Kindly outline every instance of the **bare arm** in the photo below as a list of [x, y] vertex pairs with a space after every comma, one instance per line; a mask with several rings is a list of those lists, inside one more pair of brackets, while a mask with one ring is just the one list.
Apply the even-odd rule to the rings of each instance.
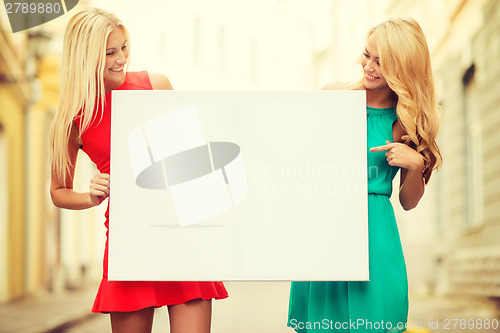
[[[411, 153], [408, 157], [408, 166], [401, 168], [400, 177], [399, 200], [402, 206], [406, 210], [410, 210], [416, 207], [423, 195], [425, 190], [425, 185], [423, 176], [424, 166], [424, 160], [421, 154], [417, 153], [413, 148], [406, 146], [412, 150], [406, 150]], [[395, 142], [402, 142], [402, 137], [407, 134], [398, 121], [393, 125], [393, 136]]]
[[371, 148], [370, 151], [387, 151], [386, 155], [389, 165], [401, 167], [401, 172], [399, 194], [399, 200], [402, 206], [406, 210], [410, 210], [416, 207], [423, 195], [425, 190], [425, 185], [423, 176], [424, 164], [423, 156], [406, 144], [398, 142], [405, 133], [398, 121], [393, 127], [393, 131], [394, 143], [387, 141], [387, 145]]
[[[103, 200], [107, 198], [109, 194], [109, 175], [99, 173], [92, 179], [89, 191], [90, 192], [82, 193], [74, 191], [73, 186], [74, 168], [73, 167], [66, 176], [66, 182], [63, 184], [58, 180], [54, 172], [52, 172], [50, 188], [50, 192], [52, 201], [56, 207], [77, 210], [90, 208], [100, 204]], [[68, 145], [68, 149], [71, 165], [75, 166], [79, 148], [77, 143], [78, 131], [76, 124], [73, 125]]]
[[406, 210], [410, 210], [416, 207], [423, 195], [425, 190], [425, 186], [424, 181], [422, 176], [424, 168], [422, 162], [422, 166], [418, 166], [414, 169], [401, 169], [400, 185], [399, 194], [399, 200], [402, 206]]
[[[50, 189], [51, 198], [56, 207], [76, 210], [87, 209], [98, 205], [109, 196], [110, 180], [109, 174], [97, 173], [91, 181], [89, 192], [81, 193], [74, 190], [73, 186], [74, 168], [66, 176], [65, 185], [59, 181], [54, 173], [52, 173]], [[79, 149], [77, 141], [78, 135], [78, 127], [74, 123], [73, 125], [68, 145], [68, 152], [70, 159], [71, 165], [75, 166]], [[168, 90], [173, 90], [172, 86], [167, 77], [159, 73], [150, 73], [149, 76], [153, 89]]]

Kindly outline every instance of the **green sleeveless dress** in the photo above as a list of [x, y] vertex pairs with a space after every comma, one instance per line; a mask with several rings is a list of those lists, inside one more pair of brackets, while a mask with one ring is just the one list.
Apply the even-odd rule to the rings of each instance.
[[[386, 144], [386, 140], [393, 142], [392, 125], [397, 119], [396, 108], [375, 108], [367, 107], [368, 199], [369, 257], [370, 282], [323, 281], [317, 282], [292, 282], [290, 296], [288, 326], [299, 332], [324, 332], [328, 331], [369, 333], [376, 332], [404, 332], [408, 310], [408, 292], [406, 268], [398, 230], [390, 198], [392, 191], [392, 181], [399, 168], [390, 166], [386, 161], [385, 152], [368, 152], [369, 148]], [[333, 253], [330, 255], [342, 255]]]

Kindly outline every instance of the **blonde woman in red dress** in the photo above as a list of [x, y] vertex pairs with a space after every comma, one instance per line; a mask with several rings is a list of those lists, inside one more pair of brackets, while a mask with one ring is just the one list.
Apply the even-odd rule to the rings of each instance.
[[[173, 89], [169, 79], [161, 74], [142, 72], [126, 72], [129, 54], [127, 29], [116, 16], [101, 9], [91, 8], [76, 14], [69, 22], [65, 31], [62, 63], [60, 104], [51, 129], [52, 174], [50, 192], [53, 202], [57, 207], [76, 210], [87, 209], [98, 205], [109, 196], [110, 182], [110, 134], [111, 90], [132, 90]], [[194, 282], [108, 281], [107, 276], [108, 238], [106, 242], [103, 266], [103, 277], [92, 310], [93, 312], [110, 313], [112, 332], [128, 333], [151, 332], [155, 307], [168, 306], [172, 333], [186, 332], [193, 333], [210, 332], [212, 299], [222, 299], [229, 296], [222, 282]], [[80, 193], [73, 190], [74, 167], [79, 149], [84, 151], [96, 165], [99, 171], [90, 182], [89, 192]], [[108, 231], [109, 224], [109, 205], [104, 223]]]

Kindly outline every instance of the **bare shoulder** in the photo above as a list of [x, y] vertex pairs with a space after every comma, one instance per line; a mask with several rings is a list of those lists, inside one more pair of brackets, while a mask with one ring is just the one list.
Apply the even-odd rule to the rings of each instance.
[[160, 73], [152, 72], [154, 73], [148, 73], [152, 86], [153, 90], [173, 90], [172, 84], [166, 76]]
[[325, 90], [341, 90], [346, 89], [347, 85], [347, 82], [331, 82], [326, 84], [320, 89]]

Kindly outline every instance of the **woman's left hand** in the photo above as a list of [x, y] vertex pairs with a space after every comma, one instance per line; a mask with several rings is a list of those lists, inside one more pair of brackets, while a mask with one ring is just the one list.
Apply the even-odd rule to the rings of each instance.
[[387, 139], [386, 145], [375, 147], [370, 148], [370, 152], [374, 152], [387, 151], [386, 155], [388, 164], [392, 166], [396, 166], [410, 170], [422, 172], [424, 168], [424, 159], [422, 155], [407, 145], [402, 143], [392, 143]]

